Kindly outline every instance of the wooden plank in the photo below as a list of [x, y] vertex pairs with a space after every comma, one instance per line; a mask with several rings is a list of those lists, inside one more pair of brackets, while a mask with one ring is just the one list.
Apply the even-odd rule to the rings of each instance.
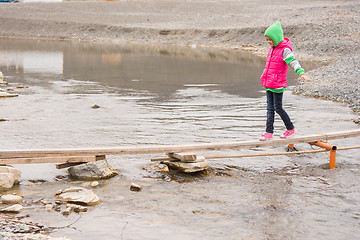
[[111, 155], [147, 154], [152, 153], [182, 152], [197, 151], [204, 151], [228, 149], [236, 149], [260, 147], [271, 146], [277, 146], [300, 143], [308, 143], [318, 141], [324, 141], [336, 139], [356, 137], [360, 135], [360, 129], [324, 134], [316, 134], [304, 136], [295, 136], [289, 139], [275, 139], [268, 141], [261, 141], [257, 140], [249, 141], [222, 142], [216, 143], [203, 143], [179, 145], [154, 145], [132, 146], [123, 146], [107, 148], [96, 148], [74, 149], [44, 149], [32, 150], [34, 149], [26, 150], [0, 150], [0, 158], [19, 157], [38, 157], [66, 155], [66, 156]]
[[57, 170], [58, 169], [61, 169], [70, 167], [86, 163], [87, 162], [73, 162], [71, 163], [61, 163], [56, 165]]
[[106, 156], [104, 155], [99, 155], [95, 156], [96, 161], [103, 160], [107, 159], [106, 158]]
[[[70, 167], [86, 163], [88, 162], [64, 162], [66, 163], [61, 163], [56, 165], [57, 170], [58, 169], [61, 169]], [[95, 156], [95, 160], [97, 161], [101, 160], [105, 160], [106, 158], [106, 156], [104, 155], [98, 155], [100, 156]]]
[[0, 164], [29, 164], [48, 163], [67, 163], [88, 162], [92, 162], [96, 161], [96, 156], [55, 156], [53, 157], [35, 157], [15, 158], [6, 158], [0, 159]]
[[[265, 153], [260, 153], [248, 154], [228, 155], [222, 155], [208, 156], [202, 157], [207, 160], [209, 159], [228, 158], [236, 158], [251, 157], [268, 156], [287, 155], [291, 155], [308, 153], [312, 153], [325, 152], [329, 150], [323, 149], [315, 149], [317, 150], [299, 151], [289, 152], [285, 152]], [[151, 159], [151, 161], [170, 161], [173, 159], [171, 158], [161, 158], [157, 159]]]

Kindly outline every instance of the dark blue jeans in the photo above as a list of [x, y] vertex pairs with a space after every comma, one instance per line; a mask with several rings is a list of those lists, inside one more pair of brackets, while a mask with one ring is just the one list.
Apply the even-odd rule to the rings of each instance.
[[266, 128], [266, 132], [271, 133], [273, 133], [274, 129], [274, 125], [275, 111], [278, 115], [279, 114], [287, 129], [288, 130], [292, 130], [294, 127], [290, 119], [290, 118], [284, 109], [283, 110], [282, 103], [283, 93], [275, 93], [270, 91], [266, 91], [267, 97], [267, 117]]

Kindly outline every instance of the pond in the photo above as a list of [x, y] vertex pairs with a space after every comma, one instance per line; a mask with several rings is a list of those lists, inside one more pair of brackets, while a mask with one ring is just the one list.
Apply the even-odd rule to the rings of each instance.
[[[258, 139], [265, 129], [266, 103], [265, 93], [261, 88], [259, 79], [265, 63], [263, 58], [237, 50], [208, 49], [168, 46], [105, 44], [106, 43], [0, 39], [0, 69], [9, 85], [1, 88], [20, 96], [0, 99], [1, 119], [1, 149], [66, 148], [132, 146], [151, 144], [182, 144], [250, 140]], [[101, 181], [97, 188], [92, 189], [102, 200], [101, 204], [90, 208], [71, 228], [60, 229], [49, 236], [67, 236], [72, 239], [329, 239], [355, 239], [359, 234], [360, 170], [358, 150], [338, 151], [336, 169], [328, 170], [328, 155], [323, 153], [303, 155], [209, 160], [211, 169], [204, 174], [148, 173], [142, 168], [150, 163], [150, 159], [166, 156], [162, 154], [118, 156], [107, 156], [109, 163], [119, 170], [119, 175], [111, 179]], [[293, 95], [290, 88], [296, 84], [296, 75], [292, 72], [289, 76], [290, 87], [284, 96], [284, 104], [300, 135], [358, 129], [352, 120], [358, 117], [344, 105], [323, 100]], [[56, 191], [71, 186], [83, 186], [84, 182], [69, 180], [66, 169], [57, 170], [54, 164], [36, 164], [32, 165], [14, 165], [22, 171], [21, 184], [8, 192], [24, 195], [24, 202], [31, 203], [43, 199], [53, 202]], [[80, 215], [65, 216], [57, 212], [47, 212], [41, 205], [27, 204], [22, 214], [31, 216], [27, 219], [50, 226], [65, 226], [76, 221]], [[233, 154], [284, 151], [283, 147], [270, 147], [258, 149], [206, 152], [199, 155]], [[337, 147], [358, 145], [360, 138], [331, 141]], [[285, 130], [280, 118], [276, 118], [275, 132], [276, 138]], [[142, 192], [130, 192], [129, 187], [132, 181], [143, 186]], [[300, 151], [312, 149], [306, 144], [298, 144]], [[317, 65], [312, 63], [303, 63], [307, 70]], [[91, 108], [95, 104], [101, 108]]]

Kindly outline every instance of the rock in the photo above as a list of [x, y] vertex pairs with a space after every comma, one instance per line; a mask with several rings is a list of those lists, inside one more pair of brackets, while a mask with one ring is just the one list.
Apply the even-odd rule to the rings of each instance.
[[141, 191], [142, 189], [143, 188], [139, 185], [134, 183], [131, 183], [130, 190], [133, 191]]
[[112, 177], [118, 174], [116, 170], [115, 170], [110, 166], [106, 160], [99, 160], [99, 161], [82, 164], [75, 166], [70, 167], [68, 170], [70, 175], [75, 178], [77, 179], [84, 180], [92, 180], [108, 178]]
[[69, 210], [76, 212], [76, 213], [83, 212], [87, 212], [88, 208], [87, 207], [75, 204], [66, 204], [66, 207], [69, 208], [71, 209]]
[[205, 157], [203, 156], [195, 156], [197, 157], [193, 160], [181, 160], [181, 162], [190, 163], [196, 163], [205, 161]]
[[83, 187], [88, 188], [92, 187], [93, 188], [98, 186], [99, 184], [99, 182], [97, 181], [93, 181], [91, 182], [86, 182], [82, 184]]
[[40, 202], [45, 205], [51, 204], [52, 203], [46, 200], [41, 200]]
[[12, 188], [13, 184], [14, 186], [15, 180], [14, 174], [10, 173], [0, 173], [0, 189], [8, 189]]
[[97, 109], [101, 107], [100, 106], [96, 104], [95, 103], [92, 107], [93, 109]]
[[46, 204], [45, 206], [45, 210], [49, 212], [53, 209], [53, 205], [51, 204]]
[[67, 189], [58, 191], [55, 195], [56, 195], [58, 199], [62, 201], [80, 203], [88, 205], [95, 205], [100, 203], [100, 199], [99, 198], [96, 194], [91, 191], [81, 187], [73, 187]]
[[71, 209], [72, 208], [68, 207], [61, 213], [65, 216], [66, 216], [70, 215], [71, 211]]
[[7, 86], [9, 84], [7, 82], [3, 81], [0, 79], [0, 86]]
[[91, 182], [90, 186], [92, 187], [96, 187], [100, 184], [99, 183], [98, 181], [95, 181]]
[[205, 161], [193, 163], [177, 162], [168, 162], [164, 163], [171, 169], [175, 169], [186, 173], [189, 173], [201, 171], [208, 169], [208, 163], [205, 159]]
[[11, 194], [7, 194], [9, 195], [2, 195], [0, 199], [3, 202], [1, 203], [8, 204], [12, 204], [21, 203], [23, 198], [20, 196], [15, 195]]
[[167, 165], [166, 164], [158, 163], [152, 163], [154, 164], [150, 164], [142, 168], [145, 170], [149, 172], [169, 172], [169, 169]]
[[0, 92], [0, 97], [4, 98], [9, 97], [17, 97], [18, 95], [17, 94], [13, 94], [5, 92]]
[[176, 153], [173, 152], [166, 154], [170, 157], [178, 159], [183, 162], [194, 162], [196, 160], [197, 156], [195, 153]]
[[61, 205], [56, 205], [53, 207], [54, 211], [60, 212], [61, 210]]
[[20, 181], [21, 173], [21, 171], [11, 166], [0, 166], [0, 173], [12, 173], [14, 176], [14, 180], [16, 181], [14, 181], [17, 185]]
[[23, 209], [22, 205], [19, 204], [16, 204], [0, 209], [0, 212], [13, 213], [18, 213], [23, 210]]

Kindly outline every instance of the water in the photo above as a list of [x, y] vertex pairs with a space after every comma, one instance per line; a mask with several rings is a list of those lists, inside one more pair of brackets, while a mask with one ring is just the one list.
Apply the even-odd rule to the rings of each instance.
[[[227, 51], [183, 48], [171, 46], [142, 46], [68, 42], [8, 40], [2, 39], [0, 43], [0, 68], [10, 85], [2, 89], [11, 89], [20, 96], [14, 98], [0, 99], [1, 118], [7, 120], [1, 122], [1, 149], [62, 148], [129, 146], [151, 144], [172, 144], [233, 141], [257, 139], [264, 131], [267, 101], [258, 81], [264, 67], [264, 59], [233, 50]], [[359, 235], [360, 216], [359, 149], [337, 152], [337, 168], [328, 170], [328, 158], [324, 153], [286, 156], [210, 160], [211, 170], [205, 174], [149, 173], [142, 169], [152, 158], [165, 157], [161, 154], [120, 156], [108, 156], [109, 163], [120, 170], [120, 174], [112, 179], [100, 181], [100, 186], [92, 190], [101, 198], [102, 204], [90, 208], [71, 228], [59, 229], [50, 236], [67, 236], [73, 239], [329, 239], [356, 239]], [[80, 216], [76, 213], [66, 217], [57, 212], [48, 213], [37, 200], [43, 199], [53, 202], [55, 191], [71, 186], [83, 186], [84, 182], [68, 180], [66, 170], [57, 170], [53, 164], [15, 165], [23, 172], [21, 184], [8, 192], [23, 195], [25, 209], [20, 215], [30, 214], [29, 220], [51, 226], [65, 226], [76, 221]], [[356, 116], [344, 105], [322, 100], [293, 95], [288, 90], [284, 97], [284, 105], [300, 134], [325, 133], [359, 128], [352, 121]], [[199, 153], [204, 155], [233, 154], [283, 151], [283, 147]], [[337, 147], [359, 145], [359, 138], [330, 141]], [[145, 187], [141, 192], [130, 192], [129, 187], [133, 181]], [[277, 137], [285, 130], [278, 118], [274, 126]], [[297, 144], [300, 150], [311, 149], [307, 144]], [[295, 84], [295, 74], [289, 76], [291, 85]], [[100, 105], [98, 109], [91, 108], [95, 104]]]

